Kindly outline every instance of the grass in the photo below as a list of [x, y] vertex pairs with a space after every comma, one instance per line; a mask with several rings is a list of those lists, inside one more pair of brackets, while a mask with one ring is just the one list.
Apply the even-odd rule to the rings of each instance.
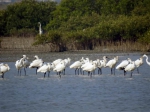
[[[34, 41], [34, 37], [20, 37], [22, 38], [14, 37], [4, 37], [6, 38], [1, 38], [1, 52], [6, 53], [26, 52], [44, 52], [57, 51], [57, 47], [55, 46], [56, 45], [52, 46], [49, 44], [33, 46]], [[150, 50], [150, 44], [148, 45], [144, 45], [138, 42], [132, 42], [128, 41], [124, 42], [122, 41], [120, 42], [101, 42], [101, 44], [96, 44], [93, 50], [103, 52], [146, 52]], [[73, 48], [68, 50], [72, 50], [71, 51], [77, 50], [75, 47], [70, 47]], [[70, 45], [68, 43], [67, 46], [69, 49]], [[83, 50], [84, 49], [80, 49], [78, 50]]]
[[112, 42], [105, 42], [105, 45], [103, 42], [100, 46], [96, 46], [95, 49], [96, 50], [98, 50], [104, 52], [138, 52], [136, 51], [141, 52], [146, 52], [150, 50], [150, 44], [148, 45], [144, 45], [138, 42], [132, 42], [128, 41], [124, 42], [120, 41], [122, 42], [114, 42], [116, 43]]

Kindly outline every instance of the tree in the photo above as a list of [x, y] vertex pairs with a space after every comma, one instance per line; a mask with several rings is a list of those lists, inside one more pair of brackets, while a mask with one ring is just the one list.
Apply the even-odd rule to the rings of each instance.
[[11, 4], [13, 5], [9, 5], [5, 11], [5, 14], [4, 14], [6, 18], [6, 25], [5, 25], [8, 36], [11, 32], [11, 30], [16, 29], [16, 30], [25, 29], [33, 29], [38, 30], [38, 22], [41, 22], [44, 28], [48, 22], [53, 18], [52, 13], [55, 10], [56, 6], [56, 2], [49, 2], [51, 1], [45, 2], [38, 2], [35, 0], [23, 0], [22, 2]]

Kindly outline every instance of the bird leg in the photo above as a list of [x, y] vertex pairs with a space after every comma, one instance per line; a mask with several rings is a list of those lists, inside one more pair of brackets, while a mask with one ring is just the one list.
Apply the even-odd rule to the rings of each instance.
[[50, 74], [50, 71], [48, 71], [48, 78]]
[[102, 75], [100, 74], [102, 74], [101, 68], [98, 68], [98, 74]]
[[80, 67], [80, 72], [82, 75], [82, 69]]
[[75, 74], [76, 76], [77, 67], [75, 70]]
[[62, 72], [59, 72], [59, 75], [61, 79], [61, 74], [60, 73]]
[[111, 76], [112, 74], [112, 67], [111, 69]]
[[37, 74], [38, 66], [36, 69], [36, 76]]
[[26, 68], [24, 68], [25, 76], [26, 74]]
[[20, 70], [20, 77], [21, 75], [21, 68]]
[[78, 76], [80, 73], [80, 68], [78, 68]]
[[131, 79], [132, 77], [132, 70], [131, 72]]
[[100, 67], [100, 73], [102, 76], [102, 69]]
[[115, 66], [114, 68], [114, 76], [115, 74]]
[[4, 73], [2, 73], [2, 77], [4, 80]]
[[64, 76], [65, 74], [65, 68], [64, 70]]
[[44, 77], [45, 79], [46, 72], [44, 73]]
[[137, 67], [137, 72], [139, 75], [139, 69]]
[[90, 77], [91, 79], [92, 77], [92, 71]]
[[18, 76], [19, 74], [19, 68], [18, 70]]
[[124, 77], [126, 75], [126, 71], [124, 69]]

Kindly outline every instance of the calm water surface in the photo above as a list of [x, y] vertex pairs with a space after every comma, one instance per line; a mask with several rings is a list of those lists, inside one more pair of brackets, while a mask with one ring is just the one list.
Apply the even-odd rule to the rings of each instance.
[[[123, 71], [116, 70], [116, 75], [110, 75], [110, 69], [106, 68], [102, 69], [103, 73], [102, 75], [98, 75], [96, 70], [96, 73], [91, 79], [87, 74], [83, 75], [74, 75], [74, 70], [67, 67], [66, 71], [66, 75], [62, 75], [61, 80], [57, 74], [51, 71], [50, 77], [43, 78], [43, 74], [38, 72], [38, 75], [35, 75], [35, 69], [27, 69], [27, 76], [24, 76], [24, 72], [22, 70], [22, 76], [17, 76], [17, 71], [14, 64], [16, 60], [20, 58], [23, 54], [10, 54], [4, 55], [0, 54], [0, 62], [8, 63], [10, 67], [10, 71], [5, 74], [5, 79], [0, 78], [0, 112], [149, 112], [150, 110], [150, 66], [147, 65], [144, 57], [144, 64], [139, 68], [140, 74], [138, 74], [136, 70], [133, 72], [133, 76], [131, 79], [129, 71], [125, 77], [123, 75]], [[109, 53], [108, 54], [85, 52], [87, 53], [77, 53], [70, 52], [66, 53], [47, 53], [37, 54], [46, 62], [51, 62], [57, 58], [61, 58], [63, 59], [69, 57], [72, 59], [72, 63], [82, 57], [88, 57], [93, 60], [98, 58], [101, 59], [105, 55], [111, 58], [117, 55], [119, 56], [119, 63], [120, 61], [129, 57], [133, 60], [135, 60], [141, 56], [141, 53], [121, 53], [117, 54]], [[35, 54], [26, 54], [32, 61]]]

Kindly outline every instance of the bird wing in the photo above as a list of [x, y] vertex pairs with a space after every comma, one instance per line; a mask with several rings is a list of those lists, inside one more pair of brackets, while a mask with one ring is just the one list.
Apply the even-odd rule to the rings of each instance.
[[45, 63], [44, 65], [40, 67], [37, 71], [38, 72], [43, 72], [43, 73], [47, 72], [48, 68], [48, 67]]
[[117, 69], [123, 69], [130, 63], [126, 60], [123, 60], [116, 68]]
[[131, 71], [135, 69], [135, 68], [134, 64], [130, 63], [132, 64], [128, 64], [125, 68], [125, 71]]
[[40, 67], [43, 63], [43, 61], [39, 59], [38, 60], [34, 60], [30, 65], [29, 68], [36, 67]]
[[82, 63], [79, 61], [74, 62], [71, 66], [70, 64], [70, 68], [79, 68], [77, 67], [81, 66]]
[[59, 72], [65, 69], [65, 65], [62, 63], [61, 63], [55, 67], [54, 70], [55, 71]]
[[110, 59], [106, 65], [106, 67], [112, 67], [112, 64], [114, 60], [112, 59], [111, 61]]
[[83, 67], [83, 71], [92, 71], [94, 66], [93, 64], [88, 64], [84, 69]]

